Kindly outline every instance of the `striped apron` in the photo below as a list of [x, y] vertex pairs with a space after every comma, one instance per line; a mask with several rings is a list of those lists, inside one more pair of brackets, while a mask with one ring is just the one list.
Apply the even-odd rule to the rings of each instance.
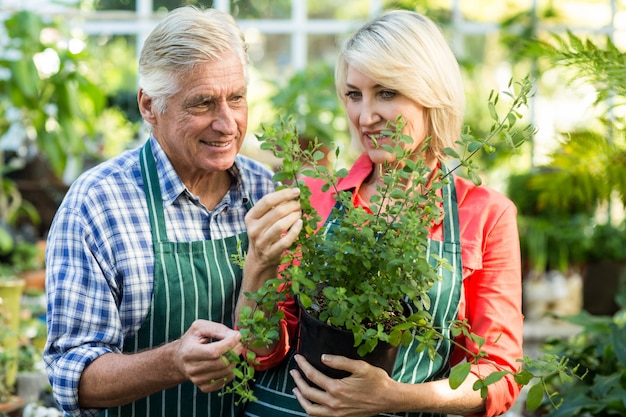
[[[161, 195], [155, 161], [148, 141], [141, 151], [141, 165], [151, 224], [155, 259], [152, 304], [149, 312], [138, 333], [124, 342], [124, 352], [130, 353], [152, 348], [179, 338], [196, 319], [204, 319], [222, 323], [232, 328], [234, 309], [242, 278], [242, 271], [230, 262], [231, 254], [237, 253], [238, 243], [245, 252], [248, 244], [247, 233], [216, 240], [185, 242], [168, 242]], [[199, 417], [220, 416], [227, 417], [239, 415], [241, 407], [234, 404], [235, 396], [218, 391], [206, 394], [189, 381], [180, 385], [151, 395], [124, 406], [111, 408], [100, 414], [106, 416]]]
[[[446, 378], [449, 374], [452, 349], [451, 336], [448, 326], [451, 320], [457, 320], [462, 286], [462, 269], [457, 197], [453, 178], [442, 189], [444, 215], [443, 222], [443, 241], [429, 240], [428, 253], [447, 259], [453, 270], [441, 267], [438, 272], [442, 279], [436, 282], [429, 292], [431, 302], [430, 313], [432, 314], [435, 327], [447, 329], [442, 331], [445, 340], [437, 341], [437, 354], [434, 361], [430, 360], [427, 352], [416, 353], [418, 342], [414, 340], [409, 346], [400, 346], [392, 377], [397, 381], [414, 384]], [[291, 391], [296, 386], [288, 372], [296, 367], [293, 350], [281, 365], [259, 374], [254, 393], [259, 402], [247, 404], [245, 412], [246, 417], [272, 417], [307, 416]], [[389, 413], [380, 414], [380, 416], [427, 417], [441, 416], [440, 414], [404, 412], [395, 414]], [[429, 257], [431, 264], [435, 265], [436, 261]], [[295, 342], [291, 346], [298, 346]], [[330, 219], [326, 223], [334, 221]]]

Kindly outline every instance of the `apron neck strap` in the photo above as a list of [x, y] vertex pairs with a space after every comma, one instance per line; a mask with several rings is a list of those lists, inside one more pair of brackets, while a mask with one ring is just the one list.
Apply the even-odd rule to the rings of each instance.
[[[444, 241], [448, 241], [456, 243], [460, 242], [460, 231], [458, 226], [459, 222], [458, 213], [458, 202], [453, 175], [448, 175], [442, 188], [444, 216], [442, 220], [443, 224], [443, 231]], [[444, 175], [448, 174], [449, 170], [445, 164], [441, 162], [441, 169]]]
[[167, 235], [165, 223], [162, 196], [159, 183], [159, 179], [155, 161], [149, 139], [141, 149], [140, 158], [141, 169], [143, 180], [143, 186], [146, 197], [150, 221], [153, 232], [152, 234], [154, 242], [159, 242], [167, 240]]

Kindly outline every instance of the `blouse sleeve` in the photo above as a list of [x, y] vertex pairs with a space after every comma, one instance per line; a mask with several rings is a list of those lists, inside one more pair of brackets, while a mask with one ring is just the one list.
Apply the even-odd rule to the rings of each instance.
[[296, 304], [294, 299], [291, 297], [279, 305], [279, 309], [283, 310], [285, 314], [285, 318], [280, 321], [280, 335], [278, 343], [275, 349], [270, 355], [263, 357], [257, 357], [256, 359], [258, 363], [254, 366], [255, 370], [260, 371], [267, 370], [280, 364], [286, 356], [290, 349], [292, 341], [295, 340], [295, 336], [297, 329], [298, 322]]
[[[462, 229], [461, 233], [464, 283], [464, 296], [460, 306], [459, 319], [468, 319], [471, 332], [485, 338], [485, 343], [481, 348], [488, 356], [472, 367], [472, 372], [478, 376], [484, 377], [496, 371], [507, 370], [513, 372], [518, 371], [523, 354], [522, 345], [523, 322], [522, 309], [521, 261], [515, 205], [503, 196], [492, 191], [476, 191], [477, 199], [468, 195], [464, 204], [460, 206], [459, 215]], [[513, 379], [511, 374], [489, 386], [486, 401], [486, 413], [474, 415], [489, 417], [499, 415], [510, 409], [519, 395], [520, 387]], [[464, 338], [457, 341], [474, 353], [478, 352], [479, 347], [469, 339]], [[464, 359], [463, 352], [458, 349], [453, 354], [453, 364]], [[467, 353], [464, 358], [470, 361], [474, 358]]]

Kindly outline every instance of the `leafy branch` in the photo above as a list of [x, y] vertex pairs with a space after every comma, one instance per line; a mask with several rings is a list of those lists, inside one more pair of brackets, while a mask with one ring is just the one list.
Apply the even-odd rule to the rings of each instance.
[[510, 104], [502, 118], [498, 112], [497, 107], [500, 101], [500, 94], [492, 90], [488, 98], [488, 110], [493, 123], [486, 138], [476, 138], [470, 132], [469, 127], [465, 128], [460, 140], [456, 142], [463, 151], [461, 155], [453, 148], [446, 148], [445, 153], [459, 161], [458, 165], [451, 169], [447, 175], [450, 175], [460, 167], [464, 167], [469, 178], [478, 186], [483, 182], [476, 172], [478, 169], [472, 158], [480, 149], [487, 153], [492, 153], [497, 150], [492, 144], [493, 139], [500, 139], [512, 148], [516, 149], [530, 137], [536, 133], [536, 128], [529, 124], [519, 130], [514, 129], [518, 120], [522, 119], [521, 108], [528, 107], [528, 99], [533, 93], [533, 84], [528, 76], [520, 81], [515, 82], [511, 78], [507, 87], [510, 91], [501, 92], [511, 100]]

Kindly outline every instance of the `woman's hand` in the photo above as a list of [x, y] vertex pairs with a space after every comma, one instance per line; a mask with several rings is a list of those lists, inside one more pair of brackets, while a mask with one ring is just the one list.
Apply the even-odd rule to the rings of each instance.
[[485, 399], [481, 397], [480, 391], [473, 390], [473, 386], [478, 377], [471, 373], [457, 389], [451, 388], [448, 378], [417, 384], [401, 383], [393, 380], [383, 369], [375, 367], [363, 361], [349, 359], [342, 356], [322, 355], [322, 362], [330, 367], [351, 372], [351, 376], [341, 379], [332, 379], [318, 371], [300, 355], [295, 356], [298, 366], [310, 381], [322, 389], [309, 386], [298, 370], [292, 370], [291, 374], [298, 387], [293, 390], [300, 404], [309, 415], [320, 417], [372, 416], [384, 412], [418, 412], [463, 415], [485, 413]]
[[295, 358], [299, 368], [311, 382], [317, 385], [322, 389], [309, 386], [298, 370], [292, 370], [291, 374], [298, 387], [293, 392], [307, 414], [318, 417], [372, 416], [384, 411], [390, 411], [390, 393], [395, 383], [383, 369], [373, 366], [362, 360], [353, 360], [345, 357], [325, 354], [322, 358], [323, 363], [330, 367], [350, 372], [351, 376], [340, 379], [335, 379], [328, 377], [314, 368], [305, 358], [297, 354]]

